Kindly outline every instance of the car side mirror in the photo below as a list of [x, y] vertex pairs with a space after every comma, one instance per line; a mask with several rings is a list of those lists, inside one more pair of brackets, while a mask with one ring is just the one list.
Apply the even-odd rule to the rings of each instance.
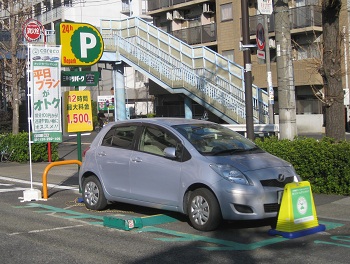
[[176, 148], [174, 147], [166, 147], [164, 150], [164, 155], [166, 158], [170, 158], [172, 159], [176, 158]]

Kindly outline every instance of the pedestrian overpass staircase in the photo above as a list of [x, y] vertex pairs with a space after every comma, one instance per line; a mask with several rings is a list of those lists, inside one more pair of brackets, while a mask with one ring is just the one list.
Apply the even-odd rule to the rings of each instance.
[[[104, 41], [104, 52], [116, 52], [117, 61], [122, 61], [128, 64], [171, 93], [179, 93], [184, 94], [227, 122], [242, 124], [246, 122], [244, 76], [244, 68], [214, 52], [208, 48], [200, 46], [194, 47], [189, 45], [140, 18], [134, 17], [121, 20], [112, 20], [102, 19], [100, 31]], [[255, 123], [268, 123], [268, 96], [266, 92], [253, 85], [253, 114]]]

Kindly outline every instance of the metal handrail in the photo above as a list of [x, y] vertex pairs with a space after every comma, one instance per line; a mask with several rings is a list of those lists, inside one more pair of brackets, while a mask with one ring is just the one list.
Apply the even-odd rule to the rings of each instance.
[[[164, 77], [172, 73], [176, 73], [177, 78], [190, 77], [196, 82], [195, 86], [211, 98], [220, 102], [225, 102], [225, 107], [234, 106], [230, 108], [238, 114], [241, 118], [245, 119], [244, 78], [244, 68], [205, 47], [193, 47], [174, 37], [140, 18], [134, 17], [121, 20], [101, 20], [101, 26], [100, 30], [105, 42], [105, 50], [117, 51], [125, 49], [129, 52], [134, 52], [137, 56], [130, 56], [126, 53], [122, 56], [127, 56], [132, 59], [137, 57], [136, 61], [143, 61], [145, 64], [152, 63], [152, 73], [160, 70], [163, 72], [158, 74]], [[265, 91], [253, 85], [253, 104], [255, 121], [261, 123], [268, 123], [268, 96]], [[158, 58], [156, 63], [150, 59], [141, 59], [150, 55]], [[130, 45], [130, 47], [121, 49], [121, 45]], [[170, 87], [174, 88], [178, 87], [170, 83]], [[188, 79], [183, 81], [188, 84]], [[240, 110], [235, 109], [238, 105]], [[159, 61], [166, 62], [159, 64]], [[114, 38], [118, 38], [117, 42]]]

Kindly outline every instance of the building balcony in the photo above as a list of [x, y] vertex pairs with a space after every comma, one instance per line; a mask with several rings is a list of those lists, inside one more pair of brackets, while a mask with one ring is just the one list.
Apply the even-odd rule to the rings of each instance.
[[206, 44], [214, 42], [217, 40], [216, 23], [194, 27], [186, 28], [180, 30], [172, 31], [170, 34], [179, 39], [180, 39], [190, 45]]
[[[153, 11], [158, 11], [163, 12], [164, 10], [165, 9], [167, 10], [173, 8], [173, 6], [177, 5], [181, 5], [180, 7], [184, 6], [188, 6], [201, 3], [208, 2], [212, 2], [214, 1], [206, 0], [148, 0], [148, 11], [153, 14], [154, 13], [158, 13]], [[164, 9], [163, 10], [159, 10], [162, 9]]]
[[[291, 34], [296, 33], [308, 31], [322, 31], [322, 7], [315, 5], [309, 5], [307, 6], [297, 7], [289, 9], [290, 15], [290, 24]], [[257, 15], [249, 17], [250, 35], [256, 35], [257, 26], [259, 23], [264, 24], [264, 15]], [[269, 23], [268, 32], [270, 33], [275, 31], [275, 21], [274, 14], [268, 17], [270, 19]]]
[[62, 15], [63, 9], [65, 7], [60, 6], [58, 7], [53, 9], [47, 12], [45, 12], [34, 17], [42, 23], [40, 24], [46, 25], [44, 24], [50, 23], [55, 21], [60, 20], [62, 19]]

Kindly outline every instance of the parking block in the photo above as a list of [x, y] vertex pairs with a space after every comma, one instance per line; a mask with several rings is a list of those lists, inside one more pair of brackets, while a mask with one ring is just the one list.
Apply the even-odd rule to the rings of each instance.
[[104, 216], [103, 219], [103, 225], [107, 227], [115, 228], [128, 231], [135, 228], [142, 228], [143, 226], [143, 224], [141, 218], [126, 218], [128, 217], [123, 218], [112, 216]]

